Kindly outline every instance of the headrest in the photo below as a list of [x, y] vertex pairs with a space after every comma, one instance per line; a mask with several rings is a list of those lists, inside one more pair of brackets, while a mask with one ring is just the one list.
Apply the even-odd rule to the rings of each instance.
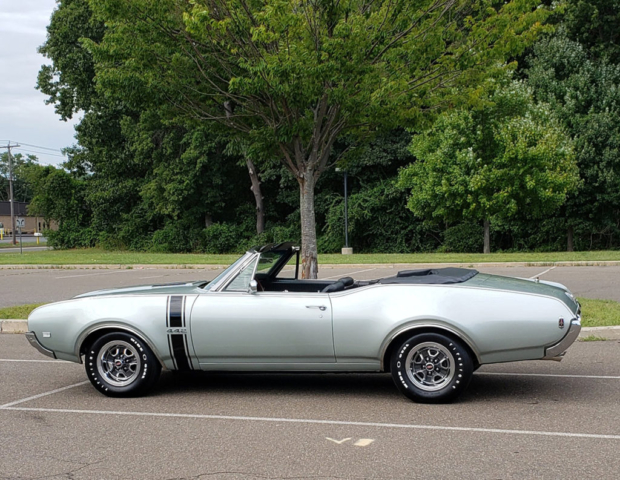
[[342, 278], [341, 278], [337, 281], [344, 283], [342, 284], [346, 287], [353, 285], [354, 281], [355, 280], [351, 277], [344, 277]]
[[337, 281], [325, 287], [321, 292], [324, 293], [331, 293], [340, 291], [344, 290], [345, 286], [343, 282], [340, 280]]

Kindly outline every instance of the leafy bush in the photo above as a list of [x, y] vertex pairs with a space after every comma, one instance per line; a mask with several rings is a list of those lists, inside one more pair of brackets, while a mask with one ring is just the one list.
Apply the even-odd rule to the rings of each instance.
[[70, 221], [60, 223], [58, 230], [45, 230], [44, 235], [47, 239], [48, 246], [57, 249], [84, 248], [97, 246], [98, 240], [96, 232], [91, 228], [78, 225]]
[[150, 250], [154, 252], [165, 252], [172, 253], [191, 252], [196, 250], [200, 247], [202, 239], [200, 230], [182, 221], [169, 221], [164, 228], [153, 233]]
[[444, 240], [442, 245], [438, 251], [445, 252], [472, 253], [481, 253], [483, 249], [483, 229], [481, 225], [475, 223], [467, 222], [449, 228], [444, 231]]
[[[438, 247], [441, 238], [436, 228], [425, 224], [406, 209], [406, 193], [396, 187], [392, 180], [379, 182], [350, 196], [348, 208], [350, 245], [357, 253], [368, 252], [397, 253], [419, 251], [431, 251]], [[334, 197], [326, 216], [326, 224], [319, 239], [319, 251], [324, 253], [337, 252], [344, 246], [344, 202], [342, 196]]]
[[204, 253], [215, 254], [232, 253], [234, 252], [239, 253], [244, 235], [243, 229], [239, 226], [227, 223], [215, 223], [202, 231], [201, 240], [201, 248]]

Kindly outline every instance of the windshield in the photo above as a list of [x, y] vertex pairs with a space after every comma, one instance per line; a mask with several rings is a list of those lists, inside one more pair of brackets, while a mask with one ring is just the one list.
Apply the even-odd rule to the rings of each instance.
[[223, 271], [214, 279], [210, 282], [204, 288], [205, 291], [209, 291], [215, 286], [234, 269], [240, 264], [247, 259], [249, 255], [253, 255], [250, 253], [246, 253], [231, 265]]
[[279, 267], [279, 262], [284, 256], [289, 254], [289, 251], [285, 250], [279, 251], [270, 251], [261, 253], [256, 271], [257, 274], [263, 274], [272, 275], [275, 269]]

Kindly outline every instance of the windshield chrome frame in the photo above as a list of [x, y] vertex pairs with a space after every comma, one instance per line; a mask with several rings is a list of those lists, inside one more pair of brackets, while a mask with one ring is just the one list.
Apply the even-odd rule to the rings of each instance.
[[[210, 287], [206, 292], [217, 292], [221, 291], [228, 282], [250, 263], [259, 254], [254, 251], [248, 251], [235, 262], [234, 263], [239, 262], [236, 268], [232, 269], [216, 283], [209, 283]], [[245, 260], [241, 261], [240, 260], [244, 259], [245, 256]], [[230, 266], [226, 268], [230, 269]]]

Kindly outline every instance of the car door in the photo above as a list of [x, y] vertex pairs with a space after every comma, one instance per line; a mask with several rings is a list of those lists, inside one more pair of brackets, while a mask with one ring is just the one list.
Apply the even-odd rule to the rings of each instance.
[[191, 333], [194, 351], [202, 369], [209, 370], [225, 369], [250, 370], [309, 369], [314, 364], [335, 363], [332, 327], [332, 311], [329, 296], [325, 293], [283, 292], [249, 292], [249, 284], [253, 277], [256, 265], [254, 261], [243, 268], [237, 276], [221, 291], [202, 293], [195, 301], [191, 315]]

